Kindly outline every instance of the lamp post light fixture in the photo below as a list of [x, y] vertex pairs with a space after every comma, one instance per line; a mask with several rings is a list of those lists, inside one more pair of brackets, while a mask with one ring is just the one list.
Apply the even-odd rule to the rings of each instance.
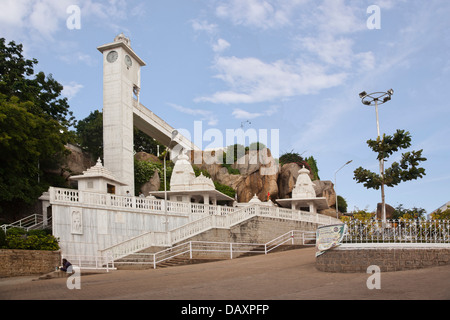
[[339, 218], [338, 215], [338, 197], [336, 189], [337, 181], [336, 176], [337, 172], [338, 172], [347, 165], [351, 163], [354, 160], [349, 160], [351, 161], [346, 162], [341, 168], [336, 171], [334, 176], [335, 180], [335, 184], [334, 186], [336, 198], [336, 216], [337, 220]]
[[[362, 100], [362, 104], [369, 106], [375, 106], [377, 127], [378, 141], [381, 144], [380, 129], [379, 124], [378, 105], [381, 105], [390, 101], [393, 94], [395, 90], [391, 89], [386, 92], [377, 92], [368, 94], [364, 91], [359, 94], [359, 96]], [[381, 183], [382, 211], [382, 220], [384, 226], [386, 222], [386, 208], [385, 204], [384, 181], [384, 159], [380, 159], [380, 163], [379, 165], [380, 169]]]
[[165, 232], [168, 232], [168, 227], [169, 221], [168, 222], [167, 202], [167, 192], [166, 173], [166, 157], [171, 145], [173, 141], [176, 137], [178, 135], [178, 131], [177, 130], [173, 130], [171, 135], [171, 139], [165, 151], [164, 158], [164, 171], [164, 201], [165, 225]]

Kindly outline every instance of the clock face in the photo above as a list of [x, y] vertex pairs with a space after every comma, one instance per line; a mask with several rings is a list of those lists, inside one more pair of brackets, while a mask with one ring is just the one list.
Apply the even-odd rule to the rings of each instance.
[[125, 57], [125, 62], [128, 67], [131, 67], [132, 63], [132, 62], [131, 58], [127, 55]]
[[107, 61], [111, 63], [116, 61], [118, 57], [118, 53], [116, 51], [112, 51], [108, 53], [107, 57]]

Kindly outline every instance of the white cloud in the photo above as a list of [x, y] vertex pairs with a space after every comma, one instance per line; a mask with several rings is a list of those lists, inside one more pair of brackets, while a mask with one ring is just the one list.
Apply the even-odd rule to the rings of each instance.
[[322, 35], [314, 38], [312, 37], [298, 38], [297, 41], [301, 49], [311, 53], [312, 57], [316, 57], [320, 62], [335, 68], [349, 69], [357, 64], [357, 67], [365, 70], [369, 70], [373, 68], [375, 63], [375, 58], [373, 53], [369, 51], [370, 52], [355, 53], [353, 49], [354, 45], [354, 41], [347, 37], [341, 37], [337, 38], [330, 35]]
[[[63, 19], [67, 18], [66, 9], [72, 2], [69, 0], [63, 0], [59, 1], [45, 0], [34, 1], [30, 0], [6, 0], [1, 2], [0, 7], [0, 28], [5, 32], [7, 37], [18, 38], [22, 36], [25, 30], [29, 37], [35, 37], [39, 39], [52, 39], [55, 33], [60, 29], [65, 26]], [[22, 39], [16, 39], [20, 41]]]
[[218, 39], [217, 43], [213, 44], [213, 51], [217, 53], [221, 52], [225, 50], [229, 47], [230, 47], [230, 43], [223, 39]]
[[275, 112], [279, 110], [279, 106], [271, 106], [270, 108], [261, 112], [256, 113], [252, 113], [239, 108], [234, 109], [232, 113], [233, 116], [237, 119], [252, 119], [263, 116], [270, 116], [274, 114]]
[[200, 116], [200, 120], [204, 120], [207, 121], [208, 125], [213, 126], [218, 124], [218, 120], [217, 117], [212, 111], [200, 109], [195, 109], [184, 107], [176, 104], [170, 103], [166, 103], [170, 106], [176, 110], [182, 113], [195, 116]]
[[332, 35], [353, 33], [358, 31], [367, 30], [366, 20], [367, 18], [366, 11], [367, 7], [363, 6], [358, 6], [351, 2], [347, 6], [345, 0], [324, 0], [321, 5], [317, 7], [317, 10], [314, 10], [312, 14], [302, 16], [306, 19], [309, 17], [308, 23], [318, 29], [319, 32]]
[[215, 24], [211, 24], [209, 23], [205, 20], [200, 21], [196, 19], [192, 20], [191, 21], [191, 25], [194, 31], [203, 31], [209, 34], [214, 34], [216, 31], [217, 33], [217, 25]]
[[308, 1], [300, 0], [283, 1], [281, 0], [233, 0], [226, 3], [223, 3], [216, 8], [216, 15], [221, 18], [228, 19], [234, 24], [255, 27], [263, 29], [283, 27], [291, 24], [291, 15], [293, 8]]
[[70, 100], [71, 99], [75, 97], [78, 93], [84, 86], [75, 82], [71, 82], [68, 84], [64, 84], [62, 94]]
[[269, 101], [276, 99], [281, 99], [299, 95], [315, 93], [323, 89], [333, 87], [342, 83], [346, 77], [346, 73], [327, 74], [325, 69], [319, 65], [297, 61], [293, 63], [288, 63], [282, 60], [279, 60], [272, 63], [266, 63], [256, 58], [218, 57], [214, 66], [218, 71], [216, 78], [223, 80], [232, 90], [217, 92], [210, 96], [200, 97], [195, 101], [204, 101], [216, 103], [251, 103]]

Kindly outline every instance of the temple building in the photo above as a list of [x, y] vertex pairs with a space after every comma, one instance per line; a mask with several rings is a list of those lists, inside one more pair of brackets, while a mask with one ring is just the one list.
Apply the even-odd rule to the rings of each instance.
[[[185, 202], [190, 202], [208, 204], [217, 205], [218, 203], [232, 206], [234, 201], [232, 197], [226, 195], [216, 189], [212, 179], [205, 176], [201, 173], [198, 177], [196, 177], [192, 166], [186, 153], [182, 152], [177, 158], [172, 173], [170, 181], [170, 189], [167, 193], [167, 199], [170, 201]], [[165, 197], [165, 191], [159, 191], [157, 192], [149, 192], [153, 197], [164, 199]]]
[[279, 205], [283, 207], [291, 208], [293, 210], [300, 210], [309, 209], [309, 212], [315, 213], [319, 210], [327, 209], [329, 208], [327, 200], [325, 197], [317, 197], [314, 189], [314, 185], [309, 175], [310, 171], [303, 166], [299, 171], [299, 175], [297, 179], [296, 184], [292, 192], [292, 198], [288, 199], [280, 199], [276, 200]]

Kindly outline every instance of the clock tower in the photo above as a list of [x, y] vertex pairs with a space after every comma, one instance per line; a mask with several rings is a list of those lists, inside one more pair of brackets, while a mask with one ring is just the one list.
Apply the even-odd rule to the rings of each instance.
[[104, 166], [115, 174], [116, 178], [127, 185], [116, 191], [116, 194], [123, 195], [128, 191], [134, 196], [134, 172], [133, 111], [134, 107], [139, 104], [140, 80], [140, 67], [145, 66], [145, 62], [137, 56], [130, 46], [130, 39], [121, 34], [114, 39], [114, 42], [103, 45], [97, 48], [103, 55], [103, 138]]

